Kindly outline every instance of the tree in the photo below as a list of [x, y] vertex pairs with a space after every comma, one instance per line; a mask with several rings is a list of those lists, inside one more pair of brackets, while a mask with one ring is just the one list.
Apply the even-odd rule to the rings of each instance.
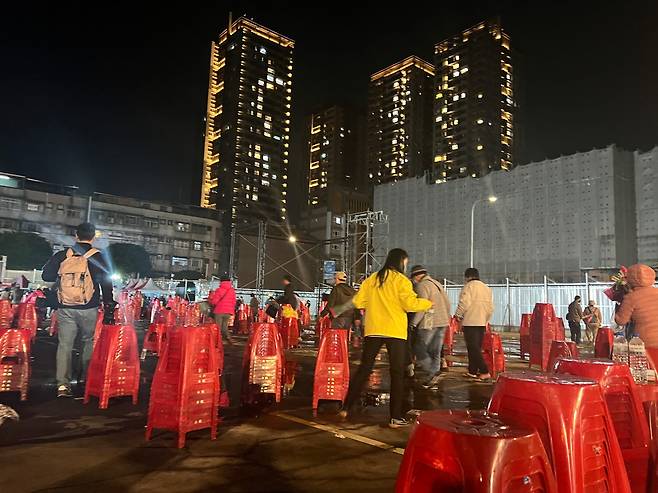
[[114, 243], [109, 246], [108, 251], [113, 271], [124, 275], [129, 274], [139, 275], [143, 277], [151, 275], [151, 264], [149, 255], [144, 248], [140, 245], [125, 243]]
[[174, 273], [174, 279], [178, 279], [197, 280], [201, 279], [204, 277], [202, 273], [194, 270], [182, 270]]
[[0, 255], [7, 255], [7, 267], [11, 269], [24, 270], [41, 269], [53, 253], [51, 245], [42, 237], [35, 233], [19, 232], [8, 232], [4, 233], [0, 233]]

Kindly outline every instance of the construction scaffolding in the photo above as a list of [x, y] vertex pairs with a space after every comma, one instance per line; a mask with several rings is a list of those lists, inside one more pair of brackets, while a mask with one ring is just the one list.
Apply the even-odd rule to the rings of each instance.
[[388, 216], [382, 211], [367, 211], [356, 213], [346, 214], [344, 252], [342, 264], [346, 267], [352, 282], [359, 284], [381, 265], [381, 259], [374, 253], [381, 251], [381, 247], [388, 234]]

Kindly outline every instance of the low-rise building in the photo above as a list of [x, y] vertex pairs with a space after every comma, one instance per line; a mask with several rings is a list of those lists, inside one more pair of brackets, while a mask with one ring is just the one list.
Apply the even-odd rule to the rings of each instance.
[[219, 275], [218, 259], [221, 225], [217, 211], [194, 206], [164, 203], [98, 193], [84, 194], [75, 187], [47, 183], [21, 176], [8, 174], [0, 174], [0, 231], [20, 231], [37, 233], [50, 242], [55, 251], [72, 244], [76, 226], [87, 219], [96, 225], [99, 234], [97, 245], [102, 249], [113, 243], [131, 243], [143, 246], [150, 256], [154, 275], [167, 276], [178, 271], [188, 270], [200, 272], [204, 277]]

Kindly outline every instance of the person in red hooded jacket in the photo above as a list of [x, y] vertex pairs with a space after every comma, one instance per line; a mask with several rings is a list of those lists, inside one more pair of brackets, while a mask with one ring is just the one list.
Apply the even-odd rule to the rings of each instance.
[[636, 264], [628, 268], [626, 278], [631, 291], [625, 295], [615, 315], [615, 322], [620, 325], [626, 325], [632, 320], [635, 324], [635, 329], [639, 336], [644, 342], [648, 357], [652, 361], [654, 368], [658, 368], [658, 289], [653, 287], [657, 276], [653, 268], [643, 264]]
[[231, 346], [233, 341], [228, 329], [230, 318], [234, 313], [236, 302], [236, 293], [229, 278], [227, 277], [222, 277], [219, 287], [209, 295], [208, 301], [212, 308], [213, 314], [215, 321], [220, 328], [223, 336]]

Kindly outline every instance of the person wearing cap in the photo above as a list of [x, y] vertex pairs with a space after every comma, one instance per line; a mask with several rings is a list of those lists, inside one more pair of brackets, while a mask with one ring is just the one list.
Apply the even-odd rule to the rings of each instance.
[[435, 389], [442, 375], [441, 368], [442, 347], [446, 329], [450, 322], [451, 316], [450, 302], [445, 291], [441, 285], [429, 275], [427, 269], [421, 265], [417, 265], [412, 268], [410, 276], [414, 286], [414, 290], [419, 298], [430, 300], [433, 304], [433, 308], [425, 312], [414, 313], [411, 318], [410, 325], [417, 330], [413, 349], [416, 359], [416, 364], [430, 376], [423, 385], [426, 389]]
[[583, 320], [585, 323], [585, 327], [586, 337], [589, 342], [594, 342], [599, 328], [600, 328], [602, 320], [601, 312], [599, 308], [596, 304], [595, 300], [590, 300], [587, 307], [583, 310]]
[[[344, 272], [336, 272], [334, 278], [334, 286], [329, 295], [326, 306], [321, 313], [323, 317], [330, 313], [330, 310], [334, 309], [339, 306], [349, 303], [356, 294], [355, 290], [347, 284], [347, 274]], [[351, 308], [341, 313], [335, 314], [335, 318], [331, 320], [331, 329], [350, 329], [357, 318], [357, 310]]]

